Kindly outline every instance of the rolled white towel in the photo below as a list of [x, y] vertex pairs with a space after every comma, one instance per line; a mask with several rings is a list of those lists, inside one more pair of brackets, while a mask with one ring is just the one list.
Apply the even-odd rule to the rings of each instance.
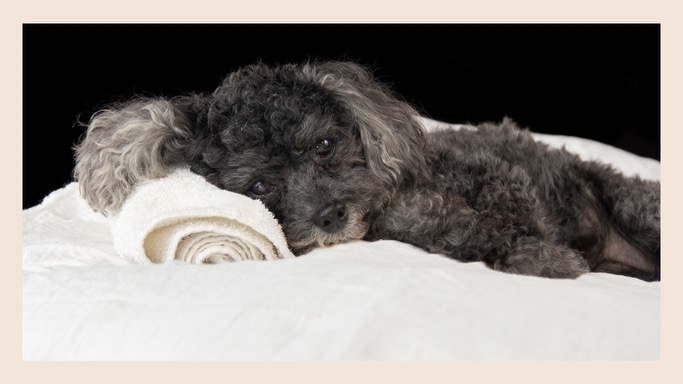
[[117, 214], [111, 217], [111, 228], [115, 249], [122, 256], [134, 262], [145, 263], [160, 263], [172, 260], [179, 260], [191, 263], [214, 263], [244, 260], [269, 260], [294, 257], [288, 247], [281, 228], [273, 216], [260, 201], [238, 194], [219, 189], [183, 167], [165, 178], [148, 181], [138, 185]]

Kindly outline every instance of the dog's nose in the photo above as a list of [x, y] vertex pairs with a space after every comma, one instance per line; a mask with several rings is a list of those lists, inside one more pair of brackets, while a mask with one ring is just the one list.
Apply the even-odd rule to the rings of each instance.
[[325, 232], [332, 233], [339, 231], [345, 226], [347, 219], [346, 205], [340, 201], [334, 201], [321, 209], [314, 219], [314, 223]]

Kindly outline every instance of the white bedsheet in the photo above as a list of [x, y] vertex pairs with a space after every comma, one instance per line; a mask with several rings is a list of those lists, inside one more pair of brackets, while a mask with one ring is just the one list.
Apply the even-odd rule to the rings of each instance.
[[[493, 272], [480, 263], [460, 263], [395, 241], [357, 242], [317, 250], [301, 258], [271, 261], [247, 261], [216, 265], [192, 265], [179, 262], [160, 264], [132, 264], [115, 254], [107, 219], [91, 211], [80, 197], [73, 183], [47, 197], [43, 204], [24, 211], [23, 334], [23, 359], [28, 360], [658, 360], [660, 356], [660, 283], [598, 273], [587, 274], [576, 280], [554, 280]], [[607, 160], [625, 172], [658, 180], [660, 164], [598, 143], [579, 138], [539, 135], [539, 139], [570, 149], [585, 157]]]

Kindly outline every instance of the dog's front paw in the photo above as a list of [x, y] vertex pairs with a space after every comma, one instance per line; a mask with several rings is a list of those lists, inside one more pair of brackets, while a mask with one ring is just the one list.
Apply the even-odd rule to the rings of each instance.
[[575, 251], [565, 247], [547, 243], [534, 238], [527, 237], [518, 240], [515, 245], [508, 254], [489, 263], [492, 268], [499, 271], [518, 274], [552, 278], [574, 279], [590, 271], [588, 263], [580, 254]]

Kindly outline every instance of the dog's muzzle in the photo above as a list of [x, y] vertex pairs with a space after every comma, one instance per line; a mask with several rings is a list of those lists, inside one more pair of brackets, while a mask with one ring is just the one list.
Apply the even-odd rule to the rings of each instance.
[[313, 220], [316, 226], [328, 233], [334, 233], [339, 231], [345, 227], [348, 217], [345, 203], [340, 201], [334, 201], [323, 207], [316, 215]]

